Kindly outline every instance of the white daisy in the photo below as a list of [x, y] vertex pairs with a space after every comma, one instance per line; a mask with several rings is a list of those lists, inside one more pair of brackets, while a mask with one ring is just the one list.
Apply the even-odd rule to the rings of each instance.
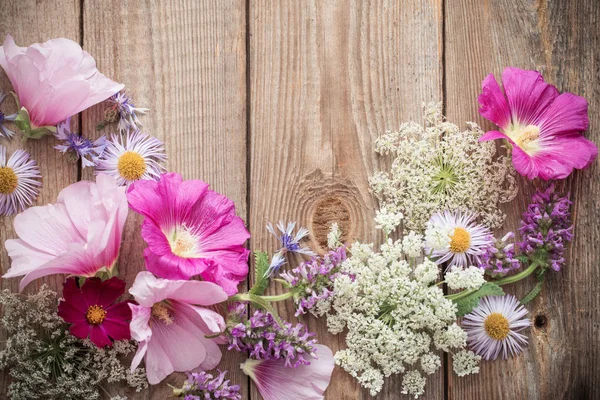
[[492, 243], [492, 235], [488, 228], [474, 222], [476, 216], [472, 213], [468, 212], [463, 213], [459, 211], [453, 212], [446, 211], [442, 213], [437, 213], [432, 216], [428, 223], [428, 228], [437, 231], [447, 231], [450, 239], [448, 245], [442, 248], [435, 244], [426, 239], [425, 247], [426, 253], [435, 259], [436, 263], [441, 264], [445, 262], [449, 262], [449, 266], [457, 265], [462, 266], [475, 265], [479, 265], [479, 255], [483, 253], [485, 248]]
[[40, 181], [41, 175], [36, 163], [30, 156], [28, 152], [20, 149], [15, 151], [7, 161], [6, 156], [7, 147], [0, 145], [0, 215], [11, 215], [23, 210], [32, 204], [39, 194]]
[[502, 356], [505, 360], [509, 356], [513, 356], [520, 353], [527, 344], [527, 336], [518, 333], [532, 324], [526, 316], [528, 312], [526, 308], [520, 304], [516, 297], [511, 295], [503, 296], [488, 296], [481, 299], [479, 305], [470, 313], [465, 316], [462, 322], [462, 327], [467, 333], [467, 343], [472, 350], [487, 360], [496, 359], [502, 352]]
[[155, 180], [159, 179], [161, 173], [165, 168], [160, 164], [166, 160], [165, 150], [163, 143], [158, 139], [138, 131], [128, 132], [122, 135], [111, 135], [111, 140], [107, 142], [106, 148], [100, 159], [97, 161], [96, 174], [103, 173], [111, 176], [115, 178], [120, 186], [128, 186], [133, 182], [137, 180]]

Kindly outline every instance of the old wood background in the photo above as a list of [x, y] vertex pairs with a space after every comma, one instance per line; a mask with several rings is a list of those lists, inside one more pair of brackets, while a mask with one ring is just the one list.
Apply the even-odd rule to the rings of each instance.
[[[246, 219], [252, 234], [250, 249], [274, 250], [276, 245], [264, 228], [267, 221], [294, 220], [312, 229], [314, 244], [322, 243], [326, 222], [339, 220], [352, 239], [377, 240], [372, 218], [376, 204], [368, 190], [367, 177], [388, 162], [372, 152], [375, 137], [407, 120], [420, 121], [422, 101], [442, 100], [448, 119], [463, 126], [465, 121], [475, 121], [490, 129], [491, 125], [478, 116], [476, 99], [482, 79], [490, 72], [499, 74], [506, 65], [539, 70], [562, 91], [570, 91], [588, 98], [591, 124], [587, 136], [600, 143], [600, 3], [596, 0], [567, 1], [563, 0], [271, 0], [0, 0], [0, 38], [10, 33], [21, 47], [61, 36], [77, 41], [96, 58], [100, 71], [125, 85], [138, 104], [153, 110], [143, 120], [145, 130], [166, 142], [169, 170], [181, 172], [185, 178], [203, 179], [236, 202], [239, 215]], [[576, 239], [570, 248], [568, 268], [549, 276], [545, 292], [530, 307], [534, 327], [529, 331], [530, 345], [524, 355], [510, 360], [483, 363], [480, 375], [461, 379], [454, 376], [448, 364], [429, 380], [426, 399], [600, 399], [600, 302], [597, 286], [600, 281], [599, 257], [600, 173], [597, 162], [585, 172], [577, 172], [559, 187], [572, 193]], [[24, 146], [40, 164], [44, 186], [37, 205], [54, 202], [60, 189], [80, 179], [93, 179], [93, 173], [70, 163], [53, 148], [54, 138], [23, 143], [18, 139], [0, 141], [11, 150]], [[124, 237], [120, 269], [129, 282], [143, 266], [140, 218], [131, 213]], [[371, 398], [344, 372], [336, 367], [326, 399], [366, 399]], [[231, 381], [241, 384], [244, 399], [260, 399], [257, 391], [237, 366], [245, 357], [229, 353], [221, 367], [230, 370]], [[509, 215], [504, 230], [514, 229], [533, 189], [529, 183], [521, 180], [521, 195], [506, 208]], [[85, 136], [96, 136], [95, 124], [102, 118], [100, 107], [84, 112], [78, 123]], [[327, 335], [324, 323], [308, 317], [303, 321], [319, 333], [319, 339], [336, 350], [342, 343], [339, 338]], [[389, 379], [378, 399], [402, 399], [400, 378]], [[165, 382], [130, 399], [164, 399], [170, 394]], [[11, 218], [0, 218], [1, 241], [15, 236]], [[508, 289], [521, 296], [531, 287], [532, 281]], [[17, 290], [17, 279], [0, 281], [2, 287]], [[5, 74], [0, 72], [0, 89], [11, 90]], [[10, 266], [4, 248], [0, 257], [3, 272]], [[292, 306], [279, 307], [280, 312], [293, 320]], [[43, 280], [59, 289], [62, 276]], [[174, 374], [166, 382], [180, 384], [183, 376]], [[7, 377], [3, 374], [0, 383], [5, 394]], [[27, 288], [35, 291], [41, 280]]]

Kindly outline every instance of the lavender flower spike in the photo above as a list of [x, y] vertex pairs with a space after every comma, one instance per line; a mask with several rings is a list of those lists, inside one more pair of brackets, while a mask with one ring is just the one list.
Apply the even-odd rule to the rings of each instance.
[[286, 367], [295, 368], [301, 365], [309, 365], [311, 357], [316, 357], [316, 343], [315, 334], [308, 331], [304, 325], [298, 324], [294, 326], [286, 321], [282, 327], [277, 323], [272, 314], [257, 309], [252, 316], [248, 318], [244, 303], [234, 303], [230, 308], [226, 332], [225, 334], [229, 342], [228, 350], [235, 350], [241, 352], [249, 353], [250, 358], [257, 360], [283, 360]]
[[570, 219], [570, 209], [571, 201], [567, 197], [561, 197], [554, 192], [554, 187], [552, 183], [545, 192], [538, 191], [532, 198], [532, 202], [523, 216], [519, 230], [522, 240], [518, 245], [521, 252], [529, 257], [532, 262], [537, 262], [543, 268], [551, 268], [558, 272], [565, 263], [564, 255], [566, 242], [570, 242], [573, 237], [573, 226]]
[[229, 380], [225, 380], [226, 371], [219, 371], [219, 375], [214, 378], [212, 374], [202, 371], [187, 373], [188, 377], [181, 388], [173, 388], [173, 396], [178, 397], [183, 397], [187, 400], [201, 400], [212, 399], [235, 400], [241, 400], [240, 385], [229, 385]]
[[512, 242], [509, 243], [515, 236], [514, 232], [508, 232], [502, 239], [497, 240], [492, 237], [493, 243], [486, 247], [480, 257], [479, 267], [484, 269], [486, 273], [494, 277], [498, 277], [503, 276], [512, 271], [519, 269], [521, 265], [519, 260], [515, 258], [515, 244]]
[[297, 307], [296, 317], [309, 311], [317, 316], [323, 315], [329, 310], [333, 293], [333, 284], [336, 277], [341, 273], [340, 268], [342, 263], [346, 258], [346, 250], [343, 246], [329, 252], [322, 257], [314, 257], [309, 261], [304, 262], [289, 272], [284, 272], [279, 275], [289, 284], [294, 295], [293, 297]]

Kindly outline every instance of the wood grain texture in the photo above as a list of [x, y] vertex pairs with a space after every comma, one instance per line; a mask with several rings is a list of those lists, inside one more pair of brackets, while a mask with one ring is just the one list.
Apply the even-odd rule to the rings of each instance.
[[[80, 42], [80, 22], [79, 1], [69, 0], [50, 0], [42, 3], [31, 0], [3, 0], [0, 15], [0, 40], [3, 41], [7, 34], [12, 35], [17, 45], [26, 46], [56, 37], [65, 37]], [[77, 165], [68, 163], [66, 159], [53, 148], [56, 140], [52, 137], [47, 137], [40, 140], [30, 140], [25, 143], [21, 142], [21, 134], [17, 133], [12, 140], [0, 137], [0, 145], [7, 147], [8, 157], [17, 149], [24, 149], [29, 152], [40, 168], [42, 179], [42, 187], [35, 205], [42, 205], [55, 202], [57, 196], [61, 189], [77, 180]], [[17, 237], [13, 227], [14, 216], [0, 216], [0, 269], [3, 274], [10, 268], [10, 260], [4, 247], [4, 240]], [[45, 283], [55, 290], [62, 289], [62, 277], [50, 276], [33, 282], [25, 289], [26, 293], [37, 292], [40, 286]], [[10, 279], [0, 279], [0, 288], [16, 292], [19, 288], [19, 277]], [[0, 90], [6, 93], [13, 90], [5, 72], [0, 68]], [[4, 370], [0, 375], [0, 398], [5, 398], [8, 385], [8, 373]], [[16, 111], [16, 105], [8, 98], [2, 106], [2, 110], [7, 115]], [[0, 341], [5, 341], [5, 332], [1, 331]], [[13, 125], [12, 130], [16, 130]]]
[[[321, 244], [329, 223], [342, 219], [350, 240], [377, 241], [382, 238], [375, 233], [373, 218], [376, 205], [368, 189], [367, 177], [386, 163], [372, 152], [373, 140], [388, 129], [396, 129], [403, 120], [421, 118], [421, 102], [442, 99], [441, 2], [349, 1], [312, 1], [296, 2], [250, 1], [250, 183], [250, 206], [251, 248], [276, 251], [276, 242], [265, 230], [266, 222], [290, 219], [310, 228], [318, 236], [310, 238], [315, 245]], [[336, 367], [326, 399], [360, 399], [369, 397], [346, 372]], [[301, 318], [324, 344], [336, 351], [343, 345], [343, 339], [327, 334], [325, 319]], [[438, 399], [444, 396], [443, 375], [441, 371], [430, 379], [427, 399]], [[400, 399], [401, 382], [397, 377], [388, 381], [378, 399]], [[293, 306], [288, 303], [277, 308], [285, 318], [295, 322]], [[254, 387], [251, 398], [260, 398]], [[281, 290], [273, 283], [272, 293]]]
[[[140, 118], [144, 125], [142, 130], [164, 141], [168, 157], [167, 170], [181, 173], [184, 179], [200, 179], [210, 183], [212, 189], [224, 194], [235, 201], [237, 214], [246, 220], [246, 113], [245, 2], [240, 0], [214, 1], [114, 1], [85, 1], [83, 10], [84, 48], [96, 57], [99, 69], [115, 80], [124, 84], [138, 106], [151, 108], [149, 114]], [[140, 225], [142, 218], [131, 211], [125, 230], [119, 263], [120, 276], [131, 285], [138, 271], [144, 270], [143, 250], [146, 246], [140, 235]], [[228, 376], [234, 384], [241, 384], [243, 397], [247, 398], [248, 379], [238, 367], [245, 358], [240, 354], [228, 352], [219, 369], [231, 371]], [[184, 374], [176, 374], [133, 399], [166, 399], [171, 392], [167, 384], [181, 385]], [[82, 125], [86, 135], [99, 135], [95, 127], [103, 118], [103, 106], [99, 105], [84, 113]], [[93, 179], [93, 171], [84, 170], [83, 179]], [[113, 126], [104, 129], [103, 134], [115, 131]], [[243, 283], [240, 290], [246, 290]]]
[[[589, 103], [590, 127], [586, 136], [598, 143], [600, 122], [599, 71], [600, 4], [595, 1], [539, 1], [493, 2], [455, 1], [446, 3], [446, 49], [447, 115], [451, 121], [459, 123], [473, 119], [489, 130], [494, 126], [478, 116], [476, 98], [480, 91], [480, 82], [490, 72], [499, 77], [505, 66], [540, 70], [548, 81], [557, 86], [560, 91], [569, 91], [587, 98]], [[597, 224], [600, 213], [597, 198], [599, 191], [597, 162], [587, 170], [577, 172], [565, 182], [558, 183], [558, 190], [572, 193], [575, 237], [570, 249], [566, 268], [561, 272], [548, 274], [543, 295], [528, 306], [534, 327], [528, 331], [530, 344], [524, 355], [507, 361], [484, 362], [480, 375], [468, 378], [451, 377], [448, 399], [599, 399], [600, 369], [595, 361], [599, 355], [598, 343], [600, 302], [595, 285], [600, 276], [600, 256], [590, 246], [597, 242], [600, 234]], [[521, 179], [521, 194], [507, 209], [509, 214], [504, 230], [516, 229], [534, 188], [531, 182]], [[533, 279], [507, 288], [508, 292], [522, 297], [534, 284]], [[534, 186], [545, 187], [544, 183], [535, 181]]]

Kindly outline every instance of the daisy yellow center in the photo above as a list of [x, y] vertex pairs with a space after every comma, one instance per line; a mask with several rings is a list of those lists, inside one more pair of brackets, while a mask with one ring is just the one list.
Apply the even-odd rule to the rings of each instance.
[[496, 340], [502, 340], [506, 338], [510, 332], [508, 319], [504, 315], [495, 312], [488, 315], [484, 322], [484, 328], [487, 334], [492, 338]]
[[170, 241], [171, 251], [176, 255], [183, 258], [195, 258], [195, 246], [197, 239], [191, 233], [186, 230], [177, 230]]
[[128, 180], [136, 180], [140, 179], [146, 170], [146, 164], [143, 157], [136, 153], [131, 151], [127, 151], [120, 156], [118, 160], [117, 168], [119, 172], [122, 177]]
[[107, 313], [101, 306], [95, 305], [91, 305], [87, 310], [86, 314], [86, 318], [87, 320], [90, 324], [97, 325], [102, 323], [106, 317]]
[[527, 125], [527, 126], [520, 128], [515, 129], [509, 133], [509, 137], [524, 151], [528, 153], [536, 152], [539, 147], [537, 140], [540, 136], [540, 128], [535, 125]]
[[173, 323], [173, 319], [171, 314], [168, 308], [165, 304], [158, 302], [160, 303], [155, 303], [152, 307], [151, 312], [154, 317], [161, 321], [166, 325], [170, 325]]
[[471, 241], [471, 237], [469, 233], [464, 228], [458, 227], [455, 228], [453, 233], [450, 237], [450, 251], [454, 253], [462, 253], [469, 249]]
[[5, 195], [12, 194], [16, 189], [18, 185], [18, 178], [16, 174], [12, 168], [8, 167], [0, 167], [0, 193]]

